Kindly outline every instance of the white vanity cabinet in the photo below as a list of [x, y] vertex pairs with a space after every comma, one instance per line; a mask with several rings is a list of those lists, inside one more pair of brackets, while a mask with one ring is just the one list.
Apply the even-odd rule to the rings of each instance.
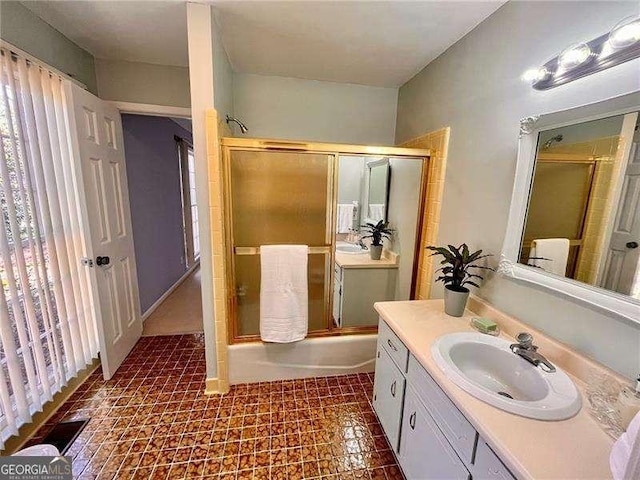
[[513, 476], [430, 375], [419, 363], [388, 325], [381, 318], [379, 324], [374, 386], [374, 397], [373, 406], [407, 480], [438, 480], [442, 479], [461, 480], [515, 480]]
[[377, 314], [373, 308], [375, 302], [395, 300], [398, 269], [396, 265], [387, 267], [371, 268], [370, 266], [359, 268], [357, 266], [341, 267], [336, 263], [334, 267], [334, 298], [333, 315], [336, 325], [340, 327], [350, 327], [375, 326], [378, 320]]

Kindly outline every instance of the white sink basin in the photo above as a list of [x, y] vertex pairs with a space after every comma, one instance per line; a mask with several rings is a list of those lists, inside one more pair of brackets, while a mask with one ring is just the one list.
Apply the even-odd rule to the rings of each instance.
[[506, 411], [526, 417], [544, 420], [562, 420], [574, 416], [581, 408], [581, 397], [576, 387], [570, 378], [556, 366], [556, 372], [548, 373], [533, 365], [509, 350], [511, 341], [478, 333], [467, 332], [444, 335], [435, 341], [431, 349], [432, 356], [439, 367], [451, 381], [472, 395], [489, 404]]
[[336, 251], [340, 253], [347, 254], [363, 254], [368, 252], [358, 245], [346, 242], [336, 242]]

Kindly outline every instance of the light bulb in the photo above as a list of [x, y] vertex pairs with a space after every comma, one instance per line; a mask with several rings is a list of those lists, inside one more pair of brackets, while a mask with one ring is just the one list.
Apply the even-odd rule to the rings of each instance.
[[546, 79], [551, 73], [544, 67], [539, 67], [528, 70], [522, 75], [522, 79], [527, 82], [534, 83]]
[[624, 19], [613, 28], [609, 35], [609, 43], [615, 48], [625, 48], [639, 41], [640, 41], [640, 17], [636, 16], [632, 16]]
[[558, 61], [560, 67], [565, 70], [570, 70], [586, 62], [590, 57], [592, 53], [590, 47], [584, 43], [577, 44], [570, 47], [560, 54]]

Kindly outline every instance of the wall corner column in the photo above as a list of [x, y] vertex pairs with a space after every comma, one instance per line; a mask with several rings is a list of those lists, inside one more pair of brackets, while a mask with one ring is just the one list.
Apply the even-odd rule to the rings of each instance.
[[[214, 94], [213, 35], [210, 4], [187, 3], [187, 19], [191, 104], [194, 152], [196, 168], [196, 199], [198, 208], [199, 222], [202, 299], [206, 365], [207, 393], [224, 393], [228, 388], [226, 364], [221, 364], [219, 357], [221, 352], [226, 358], [226, 338], [217, 338], [214, 304], [214, 274], [210, 195], [210, 188], [207, 141], [207, 111], [214, 109]], [[225, 342], [223, 346], [218, 342]]]

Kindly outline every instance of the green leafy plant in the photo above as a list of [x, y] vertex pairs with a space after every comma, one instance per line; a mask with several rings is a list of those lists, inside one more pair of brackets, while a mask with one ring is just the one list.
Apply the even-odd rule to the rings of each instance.
[[483, 277], [477, 273], [477, 270], [494, 270], [493, 268], [476, 264], [478, 261], [484, 258], [492, 256], [491, 254], [482, 254], [482, 249], [470, 254], [469, 247], [464, 243], [458, 247], [451, 245], [444, 247], [427, 246], [426, 249], [434, 251], [431, 256], [441, 255], [444, 259], [439, 263], [443, 266], [435, 271], [442, 273], [436, 279], [436, 281], [441, 281], [451, 290], [461, 292], [469, 292], [465, 285], [472, 285], [479, 288], [476, 278], [482, 281]]
[[368, 238], [372, 239], [371, 246], [381, 246], [383, 238], [390, 239], [392, 235], [395, 230], [388, 228], [388, 222], [383, 222], [385, 221], [381, 220], [375, 224], [368, 222], [366, 224], [361, 226], [366, 234], [362, 237], [363, 239]]

